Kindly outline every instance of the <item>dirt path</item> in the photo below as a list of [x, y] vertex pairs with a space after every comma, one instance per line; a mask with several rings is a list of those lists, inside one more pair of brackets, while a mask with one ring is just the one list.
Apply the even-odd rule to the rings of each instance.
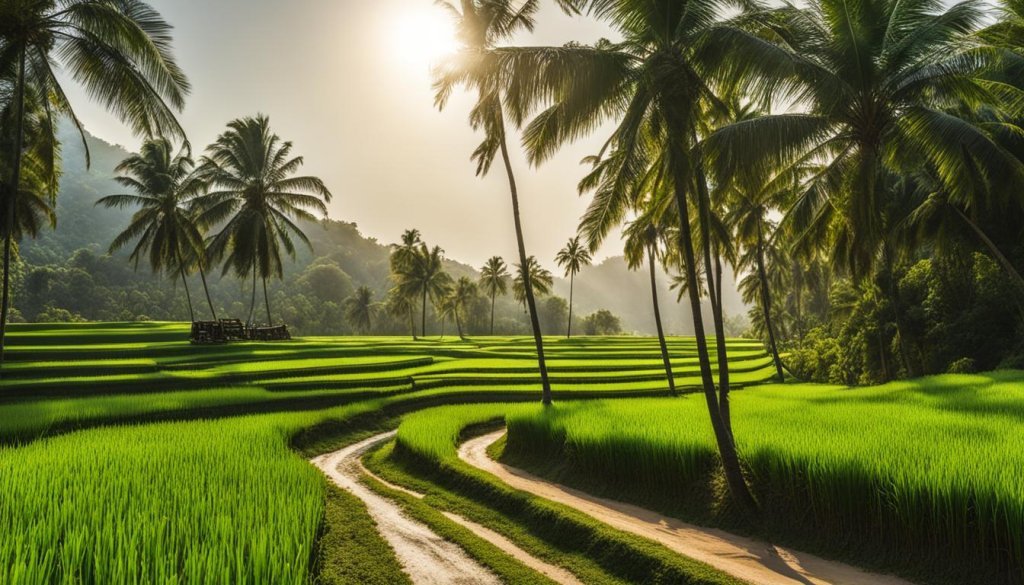
[[398, 505], [378, 495], [360, 483], [358, 479], [362, 475], [360, 457], [375, 446], [394, 437], [394, 431], [370, 438], [333, 453], [318, 456], [310, 461], [339, 486], [351, 492], [365, 503], [381, 534], [394, 550], [401, 566], [416, 585], [471, 584], [500, 584], [499, 578], [471, 558], [458, 546], [441, 538], [425, 525], [407, 517]]
[[[499, 579], [467, 555], [462, 549], [438, 536], [425, 525], [407, 518], [398, 506], [365, 487], [358, 480], [361, 475], [369, 476], [389, 487], [417, 498], [424, 498], [423, 494], [393, 484], [375, 475], [363, 466], [361, 460], [364, 454], [383, 442], [394, 439], [394, 431], [371, 438], [336, 452], [315, 458], [311, 462], [322, 470], [338, 485], [352, 492], [366, 504], [381, 534], [394, 549], [401, 565], [416, 584], [443, 584], [452, 583], [479, 584], [500, 583]], [[498, 547], [523, 564], [534, 569], [561, 585], [583, 585], [574, 575], [561, 567], [549, 564], [531, 555], [497, 532], [455, 514], [445, 512], [445, 516]]]
[[471, 465], [494, 475], [513, 487], [575, 508], [617, 529], [636, 534], [657, 542], [680, 554], [705, 563], [733, 576], [757, 585], [912, 585], [905, 580], [892, 576], [869, 573], [858, 568], [749, 538], [738, 536], [719, 530], [699, 527], [635, 506], [589, 495], [581, 491], [548, 481], [521, 470], [494, 461], [487, 454], [487, 448], [504, 434], [503, 430], [469, 440], [460, 446], [459, 457]]

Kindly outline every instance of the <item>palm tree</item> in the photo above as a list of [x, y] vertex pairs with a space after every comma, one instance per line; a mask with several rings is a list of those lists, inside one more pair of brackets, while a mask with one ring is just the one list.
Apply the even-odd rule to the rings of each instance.
[[[528, 269], [524, 271], [522, 265], [518, 264], [514, 265], [516, 275], [513, 280], [512, 288], [513, 292], [513, 298], [525, 308], [527, 303], [527, 291], [532, 289], [538, 297], [550, 294], [553, 286], [553, 276], [551, 272], [541, 266], [534, 256], [529, 256], [527, 265]], [[524, 281], [524, 273], [528, 273], [529, 278]]]
[[[739, 81], [792, 69], [789, 61], [762, 50], [767, 43], [737, 24], [750, 19], [744, 14], [727, 19], [722, 16], [727, 5], [719, 0], [581, 0], [573, 4], [612, 24], [624, 40], [620, 42], [601, 41], [592, 46], [536, 47], [505, 49], [501, 56], [501, 82], [507, 90], [506, 106], [516, 123], [522, 123], [540, 107], [545, 107], [525, 129], [524, 140], [531, 162], [539, 165], [563, 145], [612, 121], [616, 123], [596, 166], [597, 173], [582, 185], [597, 198], [612, 197], [631, 202], [652, 183], [673, 193], [680, 232], [678, 240], [686, 282], [696, 283], [698, 264], [691, 225], [690, 198], [699, 204], [698, 226], [707, 222], [708, 197], [696, 143], [708, 112], [725, 108], [715, 88], [733, 89]], [[745, 482], [731, 431], [728, 386], [716, 390], [697, 287], [688, 287], [706, 402], [731, 493], [742, 508], [753, 511], [757, 506]], [[763, 90], [775, 87], [774, 83], [751, 84], [753, 89]], [[727, 360], [719, 359], [720, 368], [727, 368]], [[711, 275], [711, 263], [706, 261], [707, 274]]]
[[833, 254], [836, 266], [847, 270], [858, 280], [866, 278], [882, 259], [877, 252], [886, 236], [883, 215], [892, 175], [903, 176], [930, 169], [955, 202], [972, 202], [984, 193], [1011, 193], [1024, 177], [1021, 164], [963, 112], [974, 112], [981, 104], [1002, 104], [1001, 93], [981, 78], [985, 68], [993, 63], [989, 52], [970, 48], [967, 37], [982, 21], [986, 8], [971, 0], [946, 7], [942, 0], [919, 0], [907, 3], [872, 0], [851, 4], [842, 0], [814, 0], [807, 10], [788, 7], [779, 11], [785, 25], [777, 46], [766, 46], [763, 52], [790, 60], [793, 75], [782, 84], [808, 111], [761, 116], [726, 126], [706, 141], [705, 150], [718, 168], [718, 177], [747, 172], [764, 177], [790, 165], [823, 160], [827, 163], [804, 182], [801, 195], [787, 213], [786, 222], [796, 227], [806, 246], [828, 246], [839, 226], [850, 239]]
[[253, 278], [249, 322], [255, 306], [257, 277], [262, 279], [268, 325], [273, 323], [266, 283], [268, 277], [283, 277], [282, 249], [294, 259], [296, 249], [292, 238], [297, 238], [312, 250], [312, 245], [296, 221], [317, 222], [317, 213], [326, 218], [331, 193], [319, 178], [308, 176], [292, 176], [304, 163], [303, 157], [291, 157], [292, 143], [283, 141], [270, 130], [269, 120], [265, 115], [230, 121], [228, 128], [208, 149], [200, 170], [208, 190], [197, 202], [199, 224], [206, 226], [222, 226], [219, 232], [209, 239], [208, 252], [210, 258], [224, 263], [223, 272], [233, 271], [238, 278], [245, 278], [251, 274]]
[[444, 251], [439, 247], [428, 248], [425, 244], [419, 244], [407, 263], [397, 275], [398, 281], [397, 286], [401, 293], [411, 297], [420, 297], [422, 309], [421, 316], [421, 335], [426, 337], [426, 312], [428, 299], [438, 302], [442, 298], [450, 286], [451, 278], [444, 269]]
[[[21, 163], [20, 188], [13, 198], [9, 196], [11, 183], [0, 179], [0, 201], [13, 200], [15, 205], [13, 241], [20, 241], [24, 236], [36, 237], [45, 225], [56, 226], [54, 206], [59, 189], [59, 181], [61, 174], [61, 147], [51, 126], [53, 122], [45, 105], [30, 86], [24, 119], [25, 147]], [[13, 149], [15, 120], [13, 104], [8, 99], [0, 111], [0, 154]], [[0, 156], [0, 178], [11, 176], [13, 171], [8, 158]], [[0, 76], [0, 104], [4, 103], [5, 94], [11, 89], [5, 86], [4, 79]], [[6, 208], [0, 205], [0, 230], [5, 224]]]
[[344, 308], [346, 320], [351, 324], [356, 331], [365, 336], [370, 331], [372, 324], [372, 320], [375, 310], [375, 306], [373, 300], [374, 293], [371, 289], [365, 286], [360, 286], [353, 295], [346, 299], [344, 303]]
[[389, 289], [384, 303], [384, 307], [388, 314], [394, 317], [408, 317], [411, 336], [414, 342], [417, 340], [413, 313], [414, 314], [415, 303], [412, 297], [405, 293], [400, 286], [397, 285]]
[[[123, 175], [114, 178], [120, 185], [134, 191], [134, 194], [121, 194], [102, 197], [96, 204], [111, 208], [139, 207], [127, 228], [115, 238], [110, 247], [111, 254], [135, 241], [135, 246], [129, 258], [137, 268], [142, 257], [146, 256], [153, 272], [178, 272], [184, 288], [191, 318], [195, 321], [191, 298], [186, 277], [190, 263], [203, 264], [200, 260], [204, 251], [203, 239], [188, 208], [188, 194], [194, 189], [198, 179], [193, 173], [193, 162], [186, 147], [175, 153], [170, 141], [164, 137], [145, 142], [138, 153], [123, 160], [115, 170]], [[216, 314], [207, 289], [206, 294], [210, 309], [216, 320]]]
[[[458, 38], [464, 47], [440, 65], [435, 72], [435, 103], [441, 110], [445, 107], [453, 91], [461, 85], [477, 93], [477, 101], [470, 114], [470, 123], [474, 130], [483, 129], [484, 140], [472, 155], [477, 164], [477, 175], [487, 174], [499, 151], [508, 179], [520, 266], [526, 266], [528, 261], [521, 220], [518, 189], [509, 156], [502, 91], [498, 84], [499, 62], [497, 45], [521, 30], [533, 30], [533, 17], [539, 7], [539, 0], [460, 0], [457, 8], [453, 2], [437, 0], [437, 3], [447, 8], [455, 20]], [[551, 393], [534, 291], [528, 280], [523, 291], [534, 338], [542, 384], [542, 402], [546, 405], [551, 404]]]
[[404, 232], [401, 238], [401, 243], [392, 245], [392, 251], [389, 260], [392, 272], [399, 272], [403, 266], [408, 265], [422, 241], [421, 232], [417, 229], [409, 229]]
[[[36, 108], [43, 110], [51, 141], [55, 125], [52, 116], [59, 113], [69, 117], [85, 139], [82, 129], [56, 71], [58, 62], [65, 73], [138, 134], [185, 136], [174, 114], [182, 109], [189, 87], [185, 76], [176, 63], [171, 52], [171, 28], [156, 11], [141, 1], [119, 2], [97, 2], [93, 0], [67, 0], [60, 2], [0, 2], [0, 73], [12, 73], [14, 80], [12, 93], [13, 124], [4, 127], [4, 153], [8, 194], [20, 192], [29, 136], [27, 130], [29, 112]], [[0, 305], [0, 360], [2, 364], [8, 312], [12, 238], [18, 228], [16, 197], [8, 197], [4, 204], [4, 256], [3, 299]]]
[[449, 318], [457, 318], [457, 305], [449, 287], [439, 298], [434, 301], [435, 311], [439, 319], [440, 329], [440, 340], [444, 340], [446, 320]]
[[[389, 257], [389, 263], [392, 280], [398, 283], [401, 279], [401, 274], [408, 271], [419, 246], [423, 243], [420, 231], [416, 229], [409, 229], [403, 233], [400, 243], [391, 245], [392, 251]], [[389, 291], [387, 303], [390, 313], [394, 316], [399, 316], [394, 311], [402, 307], [407, 311], [410, 324], [410, 329], [414, 342], [417, 338], [414, 322], [414, 297], [408, 295], [403, 299], [398, 298], [403, 295], [402, 288], [397, 285]]]
[[[39, 107], [38, 99], [29, 99], [31, 110], [25, 114], [25, 139], [26, 149], [22, 157], [18, 191], [12, 193], [10, 183], [1, 179], [12, 174], [8, 159], [0, 157], [0, 201], [13, 201], [14, 218], [12, 222], [13, 232], [6, 232], [7, 206], [0, 206], [0, 224], [5, 242], [17, 242], [26, 236], [36, 238], [44, 226], [56, 227], [55, 205], [61, 171], [60, 148], [49, 125], [51, 121], [44, 108]], [[0, 113], [0, 152], [8, 151], [13, 140], [14, 114], [12, 104], [8, 102]], [[6, 331], [7, 311], [0, 315], [0, 331]], [[4, 304], [9, 303], [9, 287], [4, 288]], [[0, 363], [2, 363], [2, 340], [0, 340]]]
[[476, 284], [467, 277], [460, 277], [455, 284], [450, 294], [453, 305], [453, 309], [454, 317], [456, 321], [460, 339], [465, 339], [462, 324], [462, 319], [471, 303], [478, 297], [478, 288]]
[[779, 380], [784, 381], [785, 377], [777, 343], [776, 332], [773, 322], [773, 308], [766, 255], [777, 248], [776, 235], [777, 224], [770, 217], [791, 198], [797, 186], [798, 174], [781, 173], [753, 183], [736, 185], [729, 192], [729, 210], [725, 220], [732, 231], [735, 240], [742, 249], [737, 262], [737, 269], [749, 271], [753, 277], [762, 315], [771, 353], [776, 367]]
[[570, 291], [568, 321], [567, 338], [571, 338], [573, 306], [574, 278], [580, 272], [583, 267], [588, 266], [592, 263], [592, 256], [589, 250], [580, 244], [580, 237], [576, 237], [570, 238], [566, 246], [558, 252], [555, 259], [557, 264], [565, 270], [565, 276], [570, 277]]
[[673, 395], [677, 394], [671, 361], [663, 326], [658, 296], [657, 275], [657, 266], [660, 258], [659, 249], [666, 241], [667, 231], [664, 223], [653, 218], [651, 213], [644, 213], [624, 229], [625, 243], [625, 256], [628, 268], [634, 270], [638, 268], [646, 261], [648, 265], [653, 307], [659, 343], [669, 389]]
[[504, 261], [501, 257], [495, 256], [489, 259], [481, 269], [479, 285], [490, 298], [491, 303], [490, 322], [490, 335], [494, 336], [494, 327], [495, 303], [497, 295], [503, 295], [507, 294], [508, 288], [508, 283], [510, 276]]

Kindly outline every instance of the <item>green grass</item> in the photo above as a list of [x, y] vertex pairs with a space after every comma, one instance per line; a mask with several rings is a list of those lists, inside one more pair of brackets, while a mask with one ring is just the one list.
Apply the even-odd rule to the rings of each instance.
[[323, 516], [324, 479], [318, 472], [288, 450], [285, 438], [256, 420], [244, 419], [94, 430], [36, 442], [23, 448], [0, 450], [0, 534], [0, 583], [74, 582], [79, 583], [185, 582], [228, 583], [306, 583], [315, 534]]
[[[305, 457], [334, 449], [403, 412], [455, 401], [534, 401], [539, 393], [530, 338], [412, 341], [401, 338], [308, 338], [286, 343], [248, 343], [196, 348], [187, 342], [188, 327], [180, 324], [90, 324], [13, 326], [0, 391], [0, 517], [0, 577], [0, 583], [52, 583], [206, 582], [211, 583], [392, 583], [405, 578], [362, 505], [350, 495], [330, 488]], [[665, 394], [658, 345], [646, 339], [603, 338], [566, 340], [551, 338], [549, 350], [557, 398]], [[641, 561], [622, 563], [601, 547], [622, 545], [599, 525], [580, 525], [575, 552], [579, 564], [587, 556], [601, 557], [591, 574], [684, 574], [693, 567], [666, 551], [628, 545]], [[523, 581], [529, 570], [434, 516], [440, 531], [458, 542], [511, 583]], [[739, 376], [756, 383], [771, 376], [759, 345], [735, 340], [731, 357]], [[695, 352], [692, 340], [672, 339], [674, 359], [684, 386], [692, 376]], [[557, 512], [533, 502], [533, 524]], [[506, 514], [501, 521], [508, 531], [525, 533], [518, 520]], [[596, 582], [629, 582], [620, 576]], [[488, 508], [476, 503], [480, 516]]]
[[516, 585], [553, 585], [554, 581], [524, 565], [500, 548], [479, 536], [469, 529], [448, 518], [433, 505], [401, 491], [393, 489], [370, 477], [365, 477], [364, 484], [380, 495], [397, 503], [407, 515], [430, 527], [433, 532], [442, 538], [458, 545], [472, 558], [499, 577], [503, 582]]
[[606, 583], [735, 584], [735, 580], [701, 563], [682, 557], [655, 543], [611, 528], [574, 509], [511, 488], [495, 478], [464, 463], [457, 456], [457, 444], [467, 429], [498, 420], [511, 413], [527, 413], [541, 408], [533, 403], [447, 406], [416, 412], [404, 417], [396, 438], [392, 466], [379, 462], [375, 468], [385, 472], [389, 478], [407, 482], [410, 476], [419, 477], [421, 482], [410, 487], [426, 491], [432, 498], [431, 503], [449, 507], [505, 535], [527, 550], [554, 563], [569, 567], [587, 582]]
[[[803, 546], [938, 582], [965, 583], [1019, 582], [1024, 579], [1024, 392], [1023, 372], [1005, 372], [979, 376], [943, 376], [858, 390], [808, 385], [766, 387], [735, 394], [733, 411], [737, 445], [765, 514], [759, 532]], [[581, 487], [705, 522], [728, 525], [733, 521], [721, 512], [722, 493], [707, 488], [718, 483], [715, 451], [702, 397], [691, 396], [678, 399], [558, 404], [552, 409], [520, 408], [509, 411], [506, 459]]]
[[411, 585], [410, 579], [401, 569], [394, 552], [377, 532], [376, 527], [365, 506], [357, 497], [329, 483], [326, 489], [324, 530], [317, 540], [317, 555], [313, 572], [316, 577], [316, 585]]
[[[489, 396], [511, 393], [536, 394], [540, 388], [530, 339], [510, 337], [414, 342], [406, 338], [306, 338], [287, 343], [250, 343], [197, 347], [187, 343], [188, 326], [168, 323], [89, 324], [12, 326], [12, 344], [0, 383], [0, 442], [22, 441], [50, 433], [115, 422], [182, 418], [322, 408], [397, 394], [426, 397], [463, 393], [489, 400]], [[559, 397], [664, 395], [668, 389], [661, 370], [658, 344], [646, 338], [550, 338], [547, 344], [554, 390]], [[737, 384], [761, 383], [773, 375], [763, 348], [748, 341], [732, 340], [730, 357]], [[678, 386], [690, 389], [698, 384], [693, 340], [671, 338]]]

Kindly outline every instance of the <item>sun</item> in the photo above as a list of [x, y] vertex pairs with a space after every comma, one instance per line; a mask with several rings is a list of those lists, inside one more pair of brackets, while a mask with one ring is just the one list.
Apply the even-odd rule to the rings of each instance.
[[455, 31], [449, 15], [433, 6], [420, 9], [403, 10], [397, 25], [392, 32], [394, 36], [392, 41], [396, 58], [412, 68], [427, 72], [444, 57], [457, 51], [459, 47], [455, 37]]

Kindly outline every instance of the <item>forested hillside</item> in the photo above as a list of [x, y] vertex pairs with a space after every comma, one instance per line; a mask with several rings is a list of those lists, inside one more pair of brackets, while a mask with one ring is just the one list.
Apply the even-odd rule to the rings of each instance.
[[[188, 310], [180, 282], [168, 276], [154, 275], [144, 261], [135, 269], [125, 250], [108, 256], [108, 245], [128, 223], [132, 211], [96, 207], [95, 202], [103, 196], [125, 191], [113, 181], [115, 167], [129, 152], [91, 136], [87, 137], [92, 166], [86, 171], [84, 146], [70, 127], [62, 128], [63, 172], [57, 206], [58, 228], [44, 231], [38, 239], [22, 241], [14, 278], [16, 319], [34, 321], [113, 320], [188, 320]], [[285, 280], [269, 282], [272, 304], [285, 321], [298, 332], [308, 334], [341, 334], [353, 331], [344, 318], [343, 303], [360, 285], [370, 287], [376, 301], [382, 301], [389, 286], [388, 244], [362, 235], [356, 224], [333, 218], [318, 225], [303, 226], [314, 246], [313, 252], [300, 248], [296, 260], [285, 264]], [[619, 318], [624, 332], [654, 333], [650, 302], [649, 282], [645, 271], [629, 272], [621, 257], [616, 257], [583, 270], [576, 280], [574, 316], [580, 320], [578, 331], [583, 331], [583, 318], [603, 308]], [[247, 319], [252, 285], [216, 271], [209, 278], [212, 300], [222, 314]], [[556, 279], [553, 296], [541, 301], [541, 316], [546, 333], [563, 332], [567, 313], [568, 281]], [[497, 333], [525, 333], [529, 328], [524, 310], [509, 296], [497, 300]], [[662, 274], [660, 292], [668, 332], [688, 333], [689, 312], [675, 302], [676, 293], [669, 290], [669, 278]], [[372, 332], [403, 334], [409, 330], [405, 320], [393, 318], [380, 311]], [[481, 301], [468, 319], [470, 333], [484, 333], [490, 306]], [[450, 260], [445, 268], [454, 278], [479, 276], [475, 268]], [[199, 319], [209, 313], [201, 299], [201, 284], [197, 275], [189, 281]], [[439, 332], [440, 324], [428, 309], [428, 331]], [[742, 306], [733, 294], [730, 314], [742, 313]]]

